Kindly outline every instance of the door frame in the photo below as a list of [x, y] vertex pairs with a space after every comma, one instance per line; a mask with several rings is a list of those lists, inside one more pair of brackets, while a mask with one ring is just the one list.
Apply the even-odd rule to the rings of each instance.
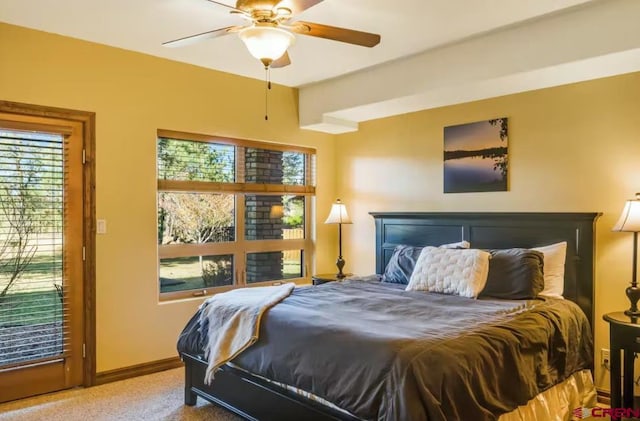
[[95, 112], [90, 112], [0, 100], [0, 112], [11, 114], [65, 119], [81, 123], [83, 128], [83, 147], [84, 151], [83, 180], [83, 214], [83, 241], [85, 249], [85, 257], [83, 266], [84, 312], [83, 317], [84, 323], [83, 342], [84, 346], [83, 355], [83, 386], [87, 387], [95, 384], [96, 376], [96, 296], [95, 279], [96, 275], [95, 216]]

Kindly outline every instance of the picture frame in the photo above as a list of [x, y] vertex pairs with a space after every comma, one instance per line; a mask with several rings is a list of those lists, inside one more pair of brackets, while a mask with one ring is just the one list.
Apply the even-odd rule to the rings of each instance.
[[444, 193], [489, 192], [508, 191], [508, 117], [499, 118], [444, 127]]

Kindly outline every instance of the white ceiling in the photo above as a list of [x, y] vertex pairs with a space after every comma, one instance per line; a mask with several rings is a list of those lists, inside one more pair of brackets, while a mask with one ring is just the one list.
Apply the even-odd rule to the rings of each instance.
[[[382, 36], [381, 44], [371, 49], [328, 40], [296, 35], [297, 43], [289, 50], [293, 65], [271, 71], [272, 81], [299, 88], [299, 122], [301, 128], [337, 134], [358, 130], [359, 122], [416, 111], [631, 72], [640, 71], [640, 0], [325, 0], [296, 17], [302, 20], [376, 33]], [[228, 14], [228, 8], [203, 0], [0, 0], [0, 21], [91, 41], [258, 79], [265, 77], [261, 63], [252, 58], [235, 33], [181, 48], [161, 47], [162, 42], [244, 22], [241, 18]], [[235, 0], [219, 0], [232, 6]]]
[[[509, 25], [513, 25], [592, 1], [586, 0], [325, 0], [298, 16], [303, 20], [377, 33], [382, 36], [382, 42], [377, 47], [370, 49], [328, 40], [298, 35], [296, 44], [289, 50], [293, 65], [272, 71], [272, 81], [290, 86], [303, 86], [360, 70], [482, 34]], [[241, 18], [229, 14], [229, 9], [203, 0], [0, 0], [0, 21], [73, 37], [241, 75], [260, 79], [264, 77], [264, 72], [259, 62], [251, 57], [236, 34], [204, 41], [198, 44], [179, 48], [161, 47], [162, 42], [222, 27], [245, 23]], [[221, 0], [225, 4], [234, 5], [234, 0]]]

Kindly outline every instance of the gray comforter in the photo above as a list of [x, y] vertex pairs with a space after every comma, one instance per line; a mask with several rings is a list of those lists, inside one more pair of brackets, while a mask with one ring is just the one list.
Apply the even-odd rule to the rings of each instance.
[[[592, 334], [586, 318], [577, 305], [566, 300], [550, 299], [519, 301], [473, 299], [420, 292], [405, 292], [402, 285], [373, 282], [347, 281], [296, 289], [293, 294], [268, 311], [263, 319], [258, 342], [234, 359], [233, 363], [252, 373], [311, 392], [362, 419], [371, 420], [491, 420], [524, 404], [534, 396], [578, 371], [592, 366]], [[206, 325], [200, 327], [197, 314], [183, 331], [178, 344], [179, 351], [197, 355], [201, 353]]]

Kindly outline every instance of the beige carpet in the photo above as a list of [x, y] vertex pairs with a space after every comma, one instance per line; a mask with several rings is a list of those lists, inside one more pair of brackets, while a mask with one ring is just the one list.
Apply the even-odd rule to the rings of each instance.
[[184, 369], [175, 369], [85, 389], [74, 389], [2, 404], [0, 404], [0, 421], [41, 420], [54, 421], [58, 420], [71, 421], [154, 420], [235, 421], [242, 419], [199, 398], [197, 406], [191, 407], [183, 405], [184, 389]]

